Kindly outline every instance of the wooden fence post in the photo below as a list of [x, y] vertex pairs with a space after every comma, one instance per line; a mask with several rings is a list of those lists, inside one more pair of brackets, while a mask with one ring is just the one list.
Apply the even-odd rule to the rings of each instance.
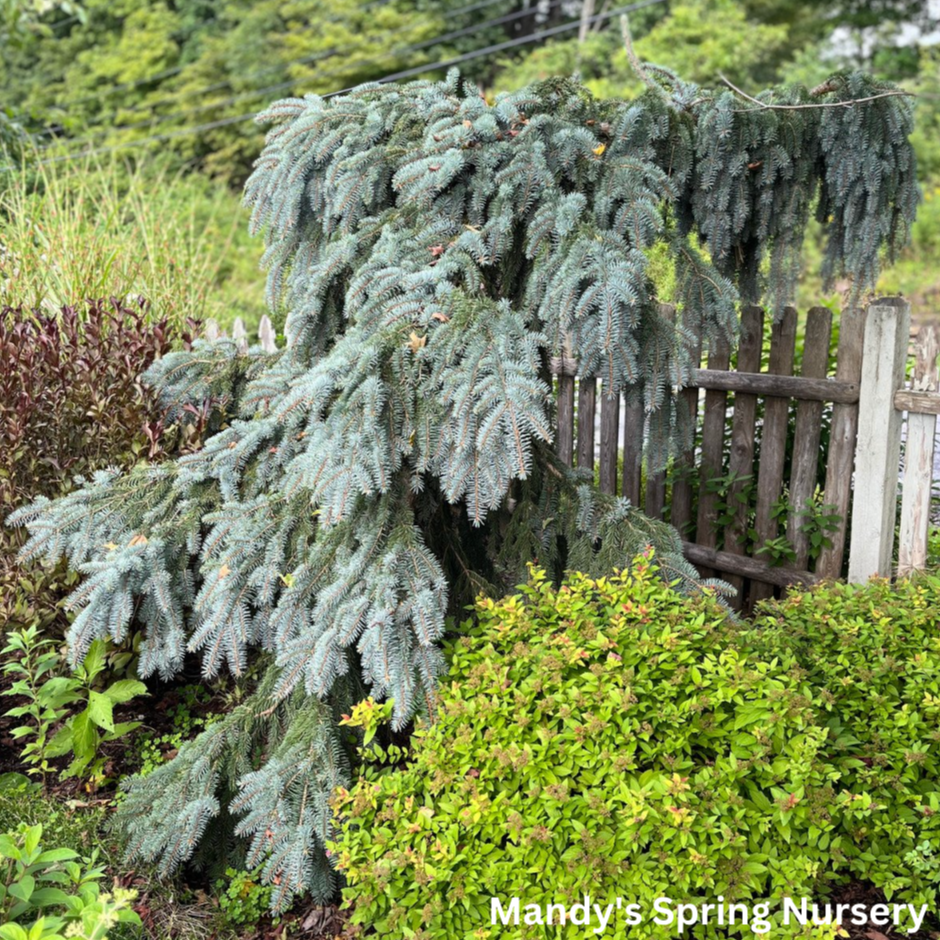
[[[898, 558], [898, 577], [907, 577], [915, 571], [926, 567], [929, 518], [937, 415], [909, 412], [908, 417]], [[937, 356], [940, 352], [940, 330], [934, 325], [923, 327], [917, 338], [912, 392], [936, 392], [938, 388]]]
[[[835, 403], [833, 407], [824, 498], [824, 503], [833, 507], [833, 512], [841, 517], [836, 529], [829, 534], [831, 545], [823, 549], [817, 561], [816, 572], [821, 578], [836, 579], [841, 575], [847, 539], [848, 520], [858, 423], [858, 402], [852, 403]], [[839, 316], [839, 335], [835, 380], [858, 385], [861, 377], [866, 309], [858, 306], [845, 308]]]
[[[778, 523], [773, 514], [773, 508], [781, 494], [785, 466], [787, 430], [790, 402], [789, 398], [767, 397], [765, 403], [757, 486], [757, 500], [755, 512], [755, 523], [757, 551], [768, 541], [778, 537]], [[786, 307], [781, 318], [773, 324], [768, 372], [777, 375], [792, 375], [797, 327], [797, 311], [792, 307]], [[750, 599], [751, 603], [773, 597], [773, 585], [759, 581], [752, 584]]]
[[910, 305], [904, 298], [880, 298], [869, 307], [866, 324], [860, 389], [858, 430], [855, 467], [855, 483], [849, 557], [849, 582], [862, 584], [875, 575], [890, 576], [894, 534], [902, 417], [894, 403], [895, 393], [903, 384], [910, 323]]

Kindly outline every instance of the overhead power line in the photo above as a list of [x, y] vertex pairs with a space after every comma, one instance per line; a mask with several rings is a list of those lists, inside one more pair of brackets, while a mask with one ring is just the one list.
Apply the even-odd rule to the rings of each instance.
[[[429, 63], [386, 75], [373, 84], [381, 84], [412, 77], [425, 73], [455, 66], [474, 59], [515, 48], [555, 36], [579, 28], [581, 21], [579, 17], [573, 21], [551, 27], [534, 34], [505, 41], [434, 63]], [[40, 162], [45, 165], [64, 160], [78, 159], [169, 140], [255, 119], [256, 113], [254, 111], [193, 126], [148, 136], [123, 143], [54, 156]], [[592, 25], [632, 11], [665, 2], [665, 0], [640, 0], [635, 3], [598, 14], [589, 20]], [[320, 95], [321, 98], [328, 98], [351, 92], [357, 85]], [[305, 79], [299, 79], [287, 85], [297, 84]]]

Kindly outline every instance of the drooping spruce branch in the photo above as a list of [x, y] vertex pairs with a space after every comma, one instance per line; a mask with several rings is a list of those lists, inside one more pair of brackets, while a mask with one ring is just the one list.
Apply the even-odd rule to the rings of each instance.
[[[275, 124], [247, 190], [255, 230], [266, 233], [270, 294], [287, 305], [288, 348], [273, 356], [204, 343], [162, 359], [148, 375], [178, 418], [208, 398], [220, 404], [203, 449], [178, 461], [122, 475], [102, 474], [60, 501], [34, 503], [13, 519], [30, 527], [29, 556], [67, 557], [85, 576], [72, 601], [80, 611], [69, 639], [78, 658], [96, 636], [120, 639], [138, 625], [145, 631], [142, 670], [171, 676], [188, 653], [200, 655], [205, 673], [242, 672], [259, 649], [274, 661], [263, 688], [270, 701], [252, 720], [290, 723], [270, 740], [261, 766], [222, 775], [222, 756], [240, 736], [237, 719], [205, 733], [160, 773], [134, 783], [122, 816], [137, 852], [173, 865], [192, 855], [204, 830], [234, 812], [284, 906], [297, 891], [330, 892], [317, 858], [325, 829], [298, 809], [343, 771], [327, 709], [303, 710], [304, 696], [332, 704], [360, 686], [393, 701], [399, 730], [418, 709], [430, 709], [444, 662], [438, 645], [450, 621], [479, 590], [502, 591], [520, 582], [531, 559], [559, 575], [568, 565], [602, 574], [653, 542], [681, 590], [701, 590], [674, 531], [617, 499], [596, 495], [589, 471], [569, 471], [555, 458], [551, 358], [572, 352], [583, 374], [600, 376], [604, 393], [625, 393], [646, 406], [649, 463], [661, 465], [674, 450], [680, 425], [674, 392], [690, 375], [682, 332], [661, 313], [647, 266], [650, 249], [661, 245], [672, 261], [683, 326], [710, 337], [734, 334], [738, 291], [750, 300], [766, 289], [780, 303], [792, 288], [802, 234], [816, 195], [831, 232], [827, 271], [852, 274], [859, 290], [872, 281], [879, 252], [902, 244], [916, 203], [907, 102], [895, 96], [829, 112], [743, 108], [734, 93], [704, 91], [657, 70], [664, 90], [632, 101], [597, 101], [573, 81], [555, 80], [488, 102], [453, 74], [444, 82], [368, 86], [329, 100], [313, 96], [276, 103], [261, 119]], [[829, 96], [870, 98], [875, 84], [861, 76], [837, 77]], [[773, 100], [800, 103], [807, 92], [783, 88]]]
[[853, 306], [875, 287], [884, 260], [892, 262], [907, 240], [919, 200], [914, 154], [908, 140], [913, 124], [911, 94], [858, 72], [837, 74], [810, 90], [796, 84], [749, 95], [720, 75], [728, 90], [707, 90], [686, 82], [668, 70], [640, 62], [633, 47], [627, 17], [620, 20], [627, 58], [639, 78], [675, 115], [683, 115], [695, 125], [695, 170], [676, 210], [683, 229], [700, 233], [717, 269], [734, 282], [745, 302], [768, 302], [776, 314], [793, 300], [800, 270], [803, 237], [814, 206], [827, 238], [823, 276], [827, 290], [843, 277], [849, 281], [848, 302]]

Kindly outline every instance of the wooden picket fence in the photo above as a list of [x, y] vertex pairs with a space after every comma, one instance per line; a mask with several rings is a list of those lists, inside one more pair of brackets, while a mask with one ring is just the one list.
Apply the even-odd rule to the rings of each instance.
[[[773, 324], [760, 306], [743, 309], [734, 371], [730, 369], [731, 351], [725, 342], [713, 342], [703, 363], [701, 347], [690, 351], [701, 367], [679, 395], [697, 429], [699, 443], [678, 456], [670, 472], [643, 473], [644, 414], [641, 406], [605, 395], [596, 379], [578, 379], [575, 358], [552, 361], [557, 383], [558, 451], [564, 462], [595, 470], [603, 492], [622, 494], [651, 516], [667, 519], [683, 533], [685, 554], [706, 575], [718, 575], [738, 588], [736, 606], [746, 608], [788, 586], [839, 577], [849, 550], [848, 579], [859, 582], [875, 574], [891, 575], [904, 412], [908, 413], [898, 571], [904, 576], [926, 563], [936, 417], [940, 412], [936, 365], [940, 336], [935, 328], [920, 329], [913, 346], [915, 365], [911, 389], [904, 388], [910, 326], [909, 304], [900, 298], [884, 298], [866, 308], [841, 313], [837, 349], [832, 349], [832, 312], [823, 306], [807, 311], [800, 375], [794, 375], [798, 314], [791, 307]], [[784, 492], [791, 507], [802, 507], [815, 496], [837, 520], [821, 553], [813, 553], [802, 516], [791, 511], [785, 532], [779, 531], [775, 508]], [[795, 558], [781, 566], [744, 553], [749, 528], [753, 546], [786, 534]], [[827, 450], [821, 451], [823, 414], [828, 407], [830, 430]], [[713, 481], [727, 481], [722, 507]], [[769, 356], [762, 372], [765, 330], [769, 330]], [[825, 483], [819, 496], [820, 461], [824, 461]], [[792, 412], [794, 429], [788, 454], [788, 430]]]
[[[853, 582], [863, 582], [873, 575], [906, 576], [926, 566], [938, 414], [940, 410], [940, 326], [924, 326], [911, 333], [910, 306], [903, 298], [891, 297], [840, 314], [837, 348], [833, 348], [833, 316], [828, 307], [813, 307], [806, 313], [800, 374], [793, 375], [799, 314], [791, 307], [775, 322], [757, 305], [743, 308], [733, 371], [731, 349], [717, 340], [704, 354], [700, 344], [689, 351], [698, 365], [691, 384], [678, 394], [696, 430], [695, 443], [677, 457], [670, 472], [644, 472], [645, 416], [642, 405], [606, 395], [598, 379], [579, 378], [575, 355], [552, 360], [557, 399], [557, 448], [562, 461], [595, 471], [602, 492], [621, 494], [653, 517], [669, 520], [683, 535], [685, 556], [707, 576], [719, 576], [739, 589], [735, 605], [746, 609], [793, 584], [807, 585], [844, 574]], [[814, 499], [839, 520], [825, 533], [829, 544], [814, 554], [801, 515], [791, 512], [782, 532], [774, 510], [783, 494], [792, 508]], [[746, 555], [745, 544], [762, 545], [785, 534], [794, 555], [792, 563], [776, 565], [757, 555]], [[269, 317], [261, 318], [257, 341], [264, 352], [276, 352], [276, 335]], [[242, 319], [235, 318], [230, 336], [245, 353], [250, 341]], [[903, 477], [897, 567], [893, 567], [899, 481]], [[215, 321], [207, 321], [204, 336], [211, 340], [226, 336]], [[824, 408], [829, 425], [828, 444], [822, 447]], [[712, 484], [720, 479], [727, 484], [721, 496]], [[675, 310], [667, 306], [661, 312], [674, 319]]]

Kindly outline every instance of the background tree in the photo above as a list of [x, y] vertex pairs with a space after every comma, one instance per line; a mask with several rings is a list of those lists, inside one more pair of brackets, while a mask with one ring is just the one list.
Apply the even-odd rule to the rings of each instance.
[[[350, 0], [293, 0], [289, 3], [189, 0], [88, 1], [83, 18], [49, 6], [35, 16], [43, 32], [29, 32], [0, 62], [5, 102], [42, 147], [60, 141], [47, 157], [121, 146], [130, 156], [145, 148], [174, 154], [178, 159], [240, 185], [264, 142], [250, 118], [263, 102], [279, 95], [330, 92], [426, 65], [430, 74], [445, 74], [437, 64], [465, 54], [464, 73], [487, 89], [510, 90], [551, 75], [579, 72], [596, 95], [636, 94], [639, 89], [621, 51], [614, 10], [623, 4], [598, 2], [586, 42], [578, 43], [581, 0], [402, 0], [361, 3]], [[937, 27], [926, 3], [823, 0], [664, 0], [634, 11], [631, 24], [642, 54], [696, 81], [712, 83], [720, 70], [751, 92], [789, 76], [793, 62], [812, 64], [828, 59], [823, 76], [845, 64], [874, 70], [884, 79], [913, 78], [918, 69], [918, 39]], [[566, 23], [570, 27], [546, 40], [537, 37]], [[521, 40], [522, 44], [482, 54], [492, 47]]]

